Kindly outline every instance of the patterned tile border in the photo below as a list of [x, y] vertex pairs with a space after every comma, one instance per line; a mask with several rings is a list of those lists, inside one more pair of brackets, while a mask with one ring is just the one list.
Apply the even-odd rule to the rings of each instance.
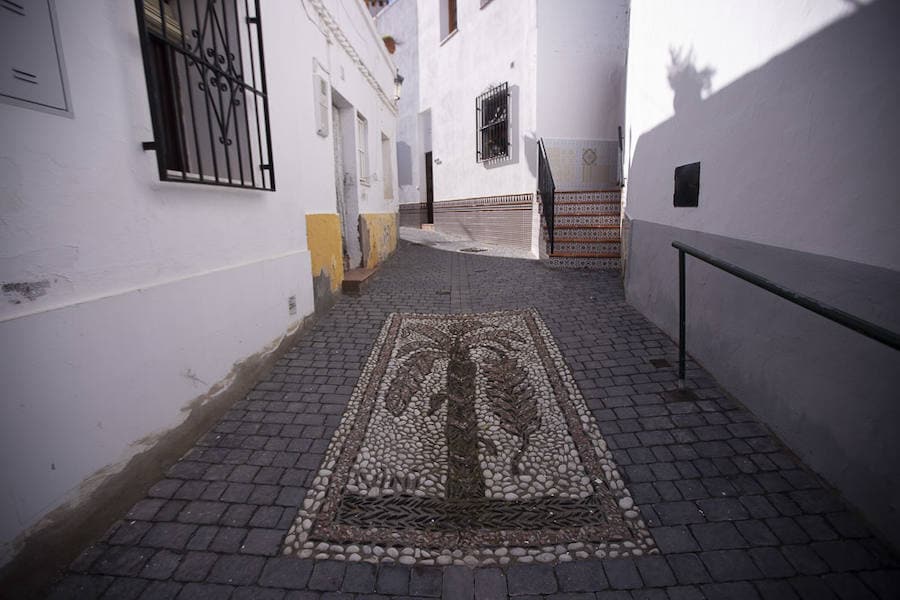
[[467, 315], [392, 314], [386, 320], [313, 483], [284, 542], [283, 552], [305, 558], [410, 564], [476, 565], [567, 561], [576, 558], [638, 555], [655, 552], [655, 545], [617, 469], [595, 422], [546, 325], [534, 309]]

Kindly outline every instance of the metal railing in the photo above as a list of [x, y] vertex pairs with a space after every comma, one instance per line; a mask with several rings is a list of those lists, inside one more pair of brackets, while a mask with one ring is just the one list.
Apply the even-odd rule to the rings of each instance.
[[554, 244], [555, 190], [556, 190], [551, 168], [542, 137], [538, 143], [538, 192], [541, 198], [543, 215], [546, 224], [547, 238], [549, 242], [551, 255], [554, 251]]
[[476, 116], [477, 124], [476, 147], [476, 162], [487, 162], [508, 157], [510, 148], [509, 125], [509, 95], [508, 82], [503, 83], [491, 88], [476, 98]]
[[143, 143], [143, 149], [156, 151], [160, 180], [275, 191], [275, 186], [264, 53], [259, 0], [135, 0], [136, 11], [150, 105], [154, 139]]
[[678, 373], [679, 379], [683, 382], [685, 375], [686, 336], [685, 331], [686, 312], [685, 293], [685, 254], [688, 254], [748, 282], [865, 336], [880, 342], [896, 350], [900, 350], [900, 334], [855, 316], [810, 297], [783, 287], [763, 277], [678, 241], [673, 241], [672, 246], [678, 250], [679, 292], [679, 358]]

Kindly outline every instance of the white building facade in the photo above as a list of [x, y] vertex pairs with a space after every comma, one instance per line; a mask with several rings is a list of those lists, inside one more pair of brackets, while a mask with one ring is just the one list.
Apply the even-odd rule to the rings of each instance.
[[[409, 147], [408, 184], [401, 184], [401, 217], [409, 226], [432, 221], [438, 230], [529, 249], [537, 257], [541, 244], [539, 213], [534, 197], [538, 173], [538, 140], [543, 137], [560, 190], [598, 190], [617, 186], [617, 134], [624, 121], [624, 77], [627, 30], [627, 2], [595, 2], [588, 0], [563, 0], [423, 2], [396, 0], [376, 15], [380, 33], [397, 38], [397, 60], [406, 79], [400, 107], [400, 143]], [[399, 169], [405, 169], [402, 154]]]
[[208, 3], [204, 0], [121, 2], [34, 2], [0, 15], [5, 64], [0, 117], [0, 257], [3, 402], [0, 417], [2, 563], [51, 515], [54, 528], [65, 522], [55, 510], [78, 510], [117, 473], [128, 475], [142, 456], [152, 455], [206, 411], [215, 412], [249, 385], [249, 375], [290, 339], [317, 307], [339, 290], [345, 268], [378, 265], [396, 246], [396, 107], [393, 99], [395, 70], [362, 0]]

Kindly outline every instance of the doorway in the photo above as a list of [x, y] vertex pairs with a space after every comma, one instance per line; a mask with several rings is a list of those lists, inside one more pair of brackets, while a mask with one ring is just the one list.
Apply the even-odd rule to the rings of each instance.
[[430, 224], [434, 224], [433, 206], [434, 208], [433, 179], [433, 171], [432, 152], [430, 151], [425, 153], [426, 207], [426, 222]]

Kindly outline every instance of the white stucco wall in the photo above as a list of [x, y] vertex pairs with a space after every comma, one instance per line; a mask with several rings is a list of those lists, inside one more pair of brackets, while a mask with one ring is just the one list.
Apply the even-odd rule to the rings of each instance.
[[[418, 5], [420, 111], [431, 110], [431, 135], [434, 163], [434, 201], [503, 194], [532, 193], [536, 186], [536, 104], [534, 95], [537, 46], [534, 0], [512, 2], [496, 0], [481, 8], [479, 2], [458, 2], [458, 31], [444, 40], [440, 38], [440, 2], [423, 2]], [[493, 86], [508, 81], [511, 97], [511, 159], [489, 165], [476, 162], [476, 122], [475, 103], [477, 96]]]
[[[627, 202], [624, 210], [631, 230], [625, 278], [627, 299], [671, 336], [677, 338], [677, 255], [670, 242], [678, 239], [847, 312], [897, 332], [896, 296], [900, 287], [900, 207], [896, 200], [896, 158], [900, 149], [900, 45], [900, 4], [884, 0], [862, 4], [826, 0], [783, 3], [770, 0], [744, 3], [694, 0], [673, 4], [636, 0], [632, 2], [627, 91]], [[691, 258], [687, 261], [687, 350], [719, 383], [763, 420], [802, 460], [839, 489], [885, 539], [900, 545], [900, 487], [895, 461], [883, 459], [897, 454], [897, 352]], [[699, 207], [673, 208], [673, 168], [701, 161]]]
[[[304, 201], [307, 213], [334, 213], [336, 209], [336, 193], [333, 172], [333, 133], [329, 120], [329, 135], [325, 137], [315, 135], [313, 91], [311, 87], [313, 69], [329, 82], [330, 89], [334, 90], [368, 121], [369, 186], [354, 186], [353, 193], [358, 194], [359, 213], [384, 213], [397, 211], [396, 194], [387, 199], [383, 193], [383, 172], [381, 138], [382, 131], [393, 141], [397, 135], [396, 108], [393, 103], [395, 67], [377, 32], [372, 18], [361, 0], [336, 0], [318, 2], [331, 16], [355, 54], [362, 57], [364, 64], [384, 93], [383, 98], [364, 75], [359, 65], [336, 34], [320, 16], [315, 2], [309, 2], [309, 19], [302, 8], [296, 18], [309, 36], [283, 57], [293, 64], [294, 74], [286, 80], [285, 85], [304, 86], [306, 81], [310, 82], [300, 113], [309, 116], [310, 123], [303, 133], [302, 143], [309, 146], [294, 151], [300, 161], [294, 167], [316, 174], [315, 180], [308, 189], [309, 199]], [[359, 175], [355, 162], [344, 167], [354, 170], [353, 179], [358, 181]], [[394, 179], [392, 188], [396, 189], [396, 164], [389, 171]], [[347, 122], [348, 126], [355, 129], [354, 122]], [[396, 161], [396, 152], [391, 159]]]
[[628, 0], [597, 1], [593, 0], [537, 0], [537, 127], [540, 137], [599, 140], [617, 140], [617, 128], [624, 123], [625, 70], [628, 30]]
[[[0, 484], [6, 492], [0, 499], [0, 563], [14, 552], [12, 541], [54, 507], [80, 497], [79, 486], [95, 472], [123, 464], [149, 440], [185, 419], [184, 406], [226, 378], [235, 363], [273, 346], [314, 309], [304, 213], [336, 211], [331, 139], [317, 136], [313, 108], [313, 57], [342, 75], [336, 83], [370, 120], [369, 154], [378, 183], [360, 205], [361, 212], [392, 212], [397, 201], [382, 197], [381, 132], [395, 136], [395, 117], [344, 50], [330, 43], [298, 2], [264, 2], [262, 10], [277, 192], [270, 192], [159, 182], [155, 154], [141, 150], [141, 142], [153, 139], [134, 3], [96, 2], [57, 2], [58, 23], [74, 111], [72, 119], [0, 103], [0, 283], [48, 282], [47, 292], [31, 301], [9, 292], [0, 297], [0, 379], [5, 385], [0, 418]], [[360, 0], [326, 3], [379, 84], [391, 94], [394, 69]], [[297, 314], [289, 315], [288, 296], [296, 296]]]
[[[894, 158], [900, 150], [900, 115], [895, 108], [900, 97], [900, 76], [897, 69], [898, 42], [882, 39], [884, 24], [871, 20], [852, 25], [853, 47], [840, 45], [843, 37], [827, 27], [868, 8], [837, 0], [726, 2], [694, 0], [670, 4], [639, 0], [632, 2], [630, 46], [628, 60], [626, 167], [630, 169], [626, 213], [635, 218], [891, 268], [900, 265], [896, 217], [894, 194]], [[672, 208], [672, 182], [674, 166], [698, 161], [702, 162], [699, 209]], [[668, 77], [672, 51], [689, 58], [687, 70], [672, 84]], [[884, 11], [888, 2], [876, 2], [871, 10]]]
[[396, 0], [377, 14], [377, 25], [379, 33], [383, 36], [391, 35], [397, 42], [396, 52], [391, 56], [400, 74], [404, 79], [399, 103], [396, 141], [397, 165], [397, 176], [399, 188], [399, 202], [403, 204], [425, 202], [425, 192], [423, 186], [419, 185], [423, 163], [423, 151], [419, 143], [418, 121], [419, 89], [418, 60], [418, 13], [416, 0]]

